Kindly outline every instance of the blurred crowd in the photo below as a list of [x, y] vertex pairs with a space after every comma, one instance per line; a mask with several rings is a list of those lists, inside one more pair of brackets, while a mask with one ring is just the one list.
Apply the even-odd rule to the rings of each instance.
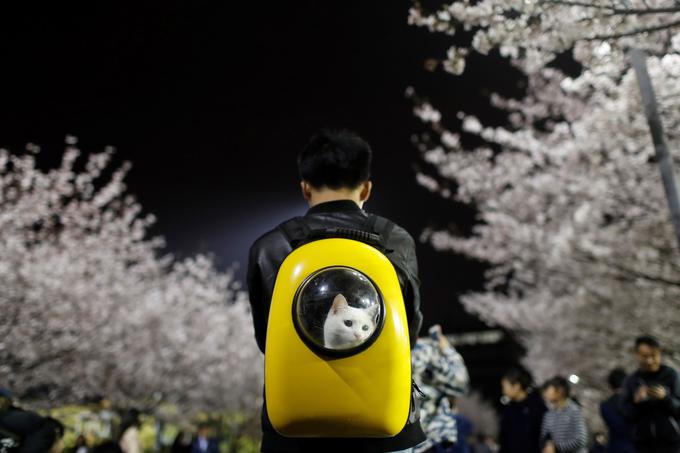
[[[428, 337], [419, 339], [413, 351], [413, 376], [427, 441], [412, 450], [416, 453], [680, 453], [680, 379], [675, 369], [663, 362], [662, 348], [657, 339], [648, 335], [635, 338], [634, 349], [638, 367], [630, 374], [619, 368], [612, 370], [607, 378], [612, 394], [599, 404], [600, 413], [606, 432], [588, 433], [582, 408], [572, 394], [572, 385], [576, 377], [555, 376], [539, 386], [535, 385], [529, 372], [521, 368], [509, 369], [501, 378], [503, 408], [498, 422], [494, 429], [474, 427], [472, 414], [458, 407], [469, 390], [470, 380], [463, 359], [442, 333], [436, 325]], [[0, 453], [58, 453], [66, 450], [75, 453], [139, 453], [143, 451], [140, 438], [140, 412], [131, 408], [123, 415], [116, 427], [107, 430], [109, 438], [94, 442], [81, 432], [73, 446], [64, 450], [64, 426], [59, 420], [17, 407], [9, 389], [0, 388]], [[196, 430], [178, 432], [169, 451], [176, 453], [219, 453], [219, 444], [211, 424], [199, 424]]]
[[[123, 416], [110, 438], [93, 442], [84, 434], [79, 435], [73, 447], [66, 449], [63, 442], [65, 427], [60, 421], [48, 416], [42, 416], [35, 412], [23, 409], [15, 405], [11, 393], [8, 389], [0, 388], [0, 453], [143, 453], [140, 436], [141, 412], [135, 409], [128, 410]], [[194, 433], [187, 431], [179, 431], [169, 451], [173, 453], [219, 453], [219, 445], [213, 431], [213, 427], [208, 423], [200, 423]]]
[[469, 377], [462, 358], [436, 327], [430, 330], [430, 337], [419, 342], [414, 351], [414, 375], [424, 400], [422, 405], [423, 423], [428, 440], [414, 449], [416, 453], [491, 453], [680, 453], [680, 379], [675, 369], [663, 363], [662, 348], [657, 339], [648, 335], [635, 338], [634, 349], [638, 367], [630, 375], [620, 368], [610, 371], [608, 379], [612, 394], [600, 404], [600, 415], [607, 431], [588, 434], [581, 406], [572, 395], [572, 382], [577, 382], [577, 376], [555, 376], [539, 386], [534, 385], [530, 372], [520, 368], [509, 369], [502, 377], [501, 386], [504, 403], [496, 436], [475, 429], [465, 413], [457, 409], [457, 402], [467, 391]]

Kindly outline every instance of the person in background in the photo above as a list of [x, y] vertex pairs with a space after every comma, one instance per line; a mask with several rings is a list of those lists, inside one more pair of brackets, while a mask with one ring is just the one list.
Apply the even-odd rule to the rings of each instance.
[[500, 453], [541, 453], [540, 441], [542, 420], [547, 408], [541, 396], [532, 389], [532, 378], [528, 372], [519, 368], [512, 368], [505, 373], [501, 380], [501, 387], [505, 403], [501, 416], [499, 438]]
[[207, 424], [203, 423], [199, 425], [198, 430], [197, 436], [192, 443], [191, 448], [191, 453], [219, 453], [219, 446], [217, 440], [211, 436], [211, 427]]
[[474, 426], [468, 418], [458, 412], [456, 405], [456, 398], [449, 396], [442, 396], [440, 400], [435, 415], [429, 419], [427, 427], [427, 440], [414, 448], [414, 453], [471, 453], [470, 442], [474, 430]]
[[621, 409], [628, 420], [633, 424], [632, 437], [636, 451], [643, 453], [675, 453], [680, 452], [680, 378], [676, 370], [669, 366], [662, 363], [662, 353], [660, 344], [657, 339], [651, 336], [640, 336], [635, 341], [635, 351], [638, 364], [638, 369], [625, 379], [623, 386], [621, 400]]
[[140, 412], [136, 409], [130, 409], [122, 418], [119, 430], [120, 435], [119, 440], [120, 447], [123, 453], [141, 453], [142, 451], [141, 443], [139, 433], [139, 427], [141, 426], [140, 417]]
[[63, 450], [62, 438], [64, 430], [63, 425], [55, 419], [43, 417], [33, 412], [24, 410], [14, 405], [12, 393], [9, 389], [0, 388], [0, 449], [5, 448], [9, 451], [20, 453], [57, 453]]
[[85, 436], [81, 434], [82, 435], [79, 435], [76, 441], [73, 451], [75, 453], [88, 453], [89, 451], [87, 444], [87, 442]]
[[99, 397], [99, 406], [98, 417], [101, 423], [98, 430], [97, 435], [100, 439], [109, 439], [113, 437], [113, 424], [114, 414], [111, 408], [111, 403], [107, 398]]
[[608, 382], [612, 392], [611, 396], [600, 404], [600, 414], [607, 427], [609, 433], [606, 451], [608, 453], [635, 453], [631, 436], [631, 428], [630, 424], [626, 419], [622, 411], [620, 402], [622, 391], [622, 386], [626, 376], [626, 372], [620, 368], [615, 368], [610, 373], [608, 377]]
[[586, 453], [587, 436], [585, 423], [579, 407], [571, 398], [571, 391], [569, 382], [563, 376], [556, 376], [544, 383], [544, 397], [550, 409], [544, 415], [541, 432], [542, 453]]
[[171, 449], [171, 453], [190, 453], [192, 446], [192, 436], [190, 432], [186, 430], [182, 430], [178, 432], [175, 438]]
[[436, 325], [429, 328], [429, 338], [419, 338], [412, 352], [412, 373], [414, 381], [421, 394], [422, 400], [421, 417], [427, 440], [413, 448], [415, 453], [429, 452], [445, 453], [469, 453], [468, 438], [474, 433], [471, 421], [457, 411], [455, 399], [466, 394], [469, 389], [469, 375], [462, 357], [445, 337], [440, 326]]

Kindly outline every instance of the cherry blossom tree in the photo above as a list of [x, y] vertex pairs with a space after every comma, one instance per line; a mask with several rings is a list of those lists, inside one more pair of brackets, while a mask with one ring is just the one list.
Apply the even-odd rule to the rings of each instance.
[[261, 358], [254, 341], [248, 305], [231, 273], [218, 272], [210, 258], [201, 255], [180, 261], [162, 253], [163, 239], [149, 237], [148, 228], [154, 221], [126, 191], [124, 180], [129, 164], [113, 170], [109, 168], [112, 150], [90, 155], [81, 163], [74, 138], [70, 137], [60, 167], [42, 171], [35, 162], [40, 150], [31, 144], [22, 155], [0, 149], [0, 314], [0, 383], [14, 389], [18, 396], [41, 403], [78, 401], [88, 396], [104, 395], [120, 404], [135, 404], [150, 407], [162, 402], [176, 403], [187, 415], [196, 410], [224, 409], [249, 410], [258, 406], [261, 392]]
[[[527, 348], [526, 363], [541, 380], [557, 373], [581, 376], [583, 398], [587, 404], [602, 396], [606, 373], [616, 365], [630, 365], [631, 338], [645, 331], [657, 335], [671, 351], [678, 350], [680, 343], [675, 335], [679, 319], [673, 305], [680, 295], [680, 266], [673, 231], [634, 72], [625, 53], [630, 48], [644, 49], [669, 147], [676, 159], [680, 142], [680, 4], [673, 1], [485, 1], [456, 1], [428, 14], [417, 2], [410, 14], [409, 22], [443, 34], [467, 33], [469, 44], [452, 46], [443, 62], [444, 69], [458, 75], [465, 69], [465, 58], [472, 52], [486, 54], [496, 50], [527, 77], [526, 97], [510, 100], [494, 93], [489, 103], [507, 113], [507, 123], [500, 127], [485, 126], [479, 118], [461, 111], [456, 118], [445, 118], [432, 103], [408, 90], [416, 104], [415, 112], [431, 129], [415, 139], [425, 161], [436, 169], [435, 174], [418, 173], [418, 182], [444, 197], [476, 205], [479, 222], [470, 237], [461, 237], [448, 230], [427, 229], [422, 236], [438, 249], [454, 251], [490, 263], [485, 291], [463, 297], [465, 307], [489, 322], [512, 330]], [[567, 77], [554, 62], [557, 55], [571, 57], [582, 67], [578, 76]], [[472, 149], [462, 146], [462, 138], [475, 137], [482, 145]]]

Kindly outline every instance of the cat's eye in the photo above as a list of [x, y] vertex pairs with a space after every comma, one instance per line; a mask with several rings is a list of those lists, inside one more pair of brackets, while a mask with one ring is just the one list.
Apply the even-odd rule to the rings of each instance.
[[352, 327], [353, 323], [352, 320], [345, 320], [344, 322], [345, 326], [350, 327]]
[[363, 325], [362, 328], [363, 331], [367, 331], [369, 330], [369, 326], [367, 325]]

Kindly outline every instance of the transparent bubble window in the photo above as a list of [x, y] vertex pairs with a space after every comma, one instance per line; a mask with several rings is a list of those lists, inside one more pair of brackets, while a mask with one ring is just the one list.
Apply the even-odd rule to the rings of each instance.
[[384, 319], [384, 305], [380, 292], [372, 281], [365, 274], [355, 269], [339, 266], [322, 269], [309, 276], [298, 289], [293, 306], [294, 323], [298, 332], [307, 345], [314, 350], [330, 355], [348, 356], [358, 352], [371, 345], [380, 333]]

